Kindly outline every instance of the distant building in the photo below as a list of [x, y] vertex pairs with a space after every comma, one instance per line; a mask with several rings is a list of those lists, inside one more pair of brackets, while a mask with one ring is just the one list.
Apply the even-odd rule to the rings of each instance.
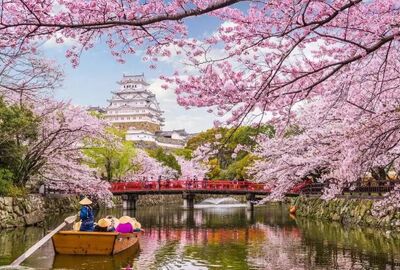
[[153, 143], [159, 146], [169, 148], [179, 148], [184, 147], [188, 135], [184, 129], [169, 131], [161, 131], [164, 121], [162, 116], [163, 112], [160, 108], [155, 96], [151, 91], [147, 89], [149, 84], [145, 81], [144, 73], [140, 75], [123, 75], [122, 79], [118, 82], [120, 86], [118, 90], [112, 91], [113, 97], [109, 100], [109, 104], [105, 111], [105, 119], [120, 129], [126, 131], [126, 140], [149, 143]]
[[181, 130], [163, 131], [159, 131], [155, 133], [157, 145], [162, 146], [160, 147], [175, 148], [181, 148], [185, 146], [187, 139], [189, 135], [184, 129], [179, 129]]
[[87, 111], [89, 112], [93, 112], [103, 114], [107, 113], [106, 112], [106, 110], [104, 108], [97, 106], [92, 106], [88, 108]]

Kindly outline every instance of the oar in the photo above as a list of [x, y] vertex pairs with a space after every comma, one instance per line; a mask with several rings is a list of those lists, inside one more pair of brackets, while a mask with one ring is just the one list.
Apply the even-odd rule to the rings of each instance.
[[10, 266], [18, 266], [27, 258], [31, 255], [45, 243], [55, 234], [68, 224], [71, 224], [76, 220], [77, 216], [75, 215], [73, 216], [67, 217], [62, 224], [61, 224], [56, 228], [45, 236], [39, 241], [14, 261], [12, 262]]

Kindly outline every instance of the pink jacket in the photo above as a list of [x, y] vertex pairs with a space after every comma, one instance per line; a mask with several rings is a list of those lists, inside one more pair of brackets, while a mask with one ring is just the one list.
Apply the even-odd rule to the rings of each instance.
[[131, 223], [125, 223], [121, 224], [121, 223], [117, 226], [115, 231], [121, 233], [132, 233], [133, 231], [133, 227]]

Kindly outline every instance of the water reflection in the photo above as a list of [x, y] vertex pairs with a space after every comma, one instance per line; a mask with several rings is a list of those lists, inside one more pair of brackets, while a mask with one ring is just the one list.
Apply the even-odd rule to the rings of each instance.
[[[128, 267], [134, 269], [397, 269], [400, 265], [400, 241], [387, 236], [383, 231], [363, 228], [346, 228], [339, 224], [314, 221], [288, 216], [286, 207], [275, 206], [256, 208], [254, 213], [238, 208], [222, 208], [198, 209], [187, 211], [177, 207], [151, 207], [138, 209], [136, 213], [127, 213], [137, 217], [145, 229], [140, 242], [140, 250], [131, 250], [115, 256], [78, 256], [54, 255], [50, 242], [25, 263], [26, 266], [47, 269], [119, 269]], [[0, 264], [7, 264], [25, 248], [36, 241], [44, 234], [45, 230], [40, 228], [29, 228], [0, 233]], [[98, 213], [98, 217], [108, 214], [119, 216], [123, 214], [120, 209]], [[49, 227], [55, 226], [59, 221], [53, 220]]]

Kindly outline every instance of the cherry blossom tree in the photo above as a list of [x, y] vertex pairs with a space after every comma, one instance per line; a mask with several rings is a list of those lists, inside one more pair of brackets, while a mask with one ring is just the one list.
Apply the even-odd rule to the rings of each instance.
[[144, 179], [149, 180], [154, 179], [152, 180], [156, 181], [160, 175], [164, 179], [176, 179], [178, 172], [174, 170], [167, 166], [164, 166], [159, 162], [155, 159], [151, 157], [143, 150], [138, 149], [136, 155], [131, 162], [136, 166], [136, 170], [129, 172], [124, 178], [125, 181], [140, 181]]
[[176, 157], [177, 160], [181, 168], [181, 174], [180, 178], [184, 180], [195, 179], [201, 180], [205, 179], [205, 176], [208, 171], [208, 168], [200, 162], [197, 162], [195, 159], [187, 160], [181, 157]]
[[108, 189], [109, 183], [100, 180], [96, 175], [95, 171], [82, 163], [83, 156], [81, 149], [85, 138], [91, 136], [100, 136], [105, 125], [103, 121], [90, 115], [82, 108], [74, 106], [68, 103], [58, 102], [50, 100], [42, 100], [42, 102], [34, 104], [33, 108], [35, 113], [40, 120], [40, 125], [37, 136], [34, 140], [23, 142], [26, 145], [25, 154], [20, 162], [17, 178], [22, 186], [27, 182], [41, 179], [52, 188], [61, 191], [77, 194], [88, 194], [102, 198], [108, 198], [111, 194]]
[[41, 98], [51, 96], [52, 91], [51, 90], [59, 86], [63, 78], [63, 73], [55, 63], [49, 60], [44, 58], [41, 54], [30, 51], [18, 51], [12, 47], [4, 48], [0, 47], [0, 95], [6, 100], [19, 103], [22, 106], [24, 102], [29, 101], [34, 102]]
[[[246, 1], [247, 5], [242, 10], [233, 5], [241, 1], [218, 0], [198, 1], [149, 1], [143, 4], [135, 1], [42, 1], [32, 0], [28, 1], [2, 1], [0, 30], [3, 46], [15, 46], [31, 48], [39, 40], [55, 39], [60, 43], [70, 37], [78, 43], [66, 53], [76, 65], [80, 51], [93, 47], [104, 35], [113, 54], [119, 59], [124, 53], [135, 53], [137, 46], [146, 45], [147, 60], [155, 62], [159, 56], [169, 57], [172, 53], [171, 46], [179, 48], [174, 52], [185, 55], [186, 60], [198, 71], [184, 79], [177, 73], [174, 79], [164, 78], [169, 82], [175, 82], [180, 104], [184, 106], [215, 106], [219, 114], [231, 114], [230, 122], [240, 123], [252, 111], [272, 111], [285, 118], [291, 115], [293, 106], [300, 101], [324, 94], [338, 94], [343, 89], [367, 89], [369, 100], [380, 99], [380, 93], [385, 93], [386, 82], [396, 83], [398, 20], [398, 2], [382, 0], [366, 2], [359, 0], [345, 0], [328, 3], [317, 1]], [[215, 34], [202, 40], [184, 39], [187, 32], [182, 19], [206, 13], [215, 16], [225, 22]], [[347, 100], [356, 106], [364, 108], [355, 95], [353, 100]]]
[[[368, 172], [375, 168], [383, 168], [387, 171], [394, 168], [399, 169], [399, 148], [398, 111], [397, 106], [391, 107], [386, 103], [386, 110], [379, 113], [365, 113], [362, 109], [354, 110], [352, 105], [339, 102], [325, 114], [315, 113], [324, 111], [325, 107], [331, 104], [320, 99], [304, 105], [299, 111], [295, 121], [297, 132], [289, 136], [282, 135], [271, 139], [266, 137], [260, 138], [257, 153], [261, 158], [255, 164], [252, 169], [256, 174], [256, 179], [275, 187], [272, 198], [279, 199], [296, 183], [303, 180], [309, 176], [317, 176], [318, 181], [327, 183], [327, 187], [324, 191], [323, 197], [329, 199], [341, 193], [345, 187], [350, 187]], [[398, 200], [393, 198], [398, 191], [393, 191], [386, 201], [392, 204], [395, 200], [397, 205]]]
[[[268, 111], [277, 129], [277, 138], [273, 140], [261, 140], [260, 155], [279, 166], [274, 169], [265, 163], [258, 163], [258, 170], [267, 165], [259, 177], [276, 185], [276, 195], [283, 194], [284, 190], [312, 170], [328, 168], [321, 180], [336, 179], [326, 197], [332, 196], [373, 166], [397, 166], [397, 129], [399, 101], [399, 43], [400, 7], [397, 0], [362, 1], [358, 0], [316, 1], [308, 0], [294, 2], [287, 0], [252, 1], [204, 0], [145, 1], [67, 0], [2, 1], [0, 12], [0, 48], [16, 48], [21, 51], [33, 50], [42, 42], [51, 39], [61, 44], [68, 38], [76, 42], [66, 53], [74, 65], [78, 65], [80, 52], [92, 48], [104, 36], [112, 54], [121, 62], [125, 54], [135, 53], [138, 47], [145, 47], [145, 59], [154, 68], [159, 58], [179, 55], [192, 67], [190, 73], [175, 72], [172, 77], [164, 76], [165, 88], [174, 87], [181, 106], [211, 107], [211, 111], [228, 118], [227, 123], [239, 125], [250, 119], [252, 114], [259, 114], [258, 122], [264, 121]], [[206, 13], [223, 21], [217, 32], [200, 40], [188, 38], [184, 19]], [[295, 124], [300, 127], [301, 133], [288, 139], [283, 138], [288, 126]], [[300, 112], [298, 106], [310, 103], [311, 110]], [[239, 2], [246, 2], [241, 6], [233, 5]], [[282, 157], [288, 157], [286, 166]]]
[[0, 42], [0, 48], [12, 46], [24, 50], [29, 49], [33, 43], [43, 40], [53, 39], [58, 43], [62, 43], [67, 39], [73, 39], [77, 43], [66, 53], [74, 65], [78, 64], [79, 56], [82, 51], [92, 48], [100, 38], [105, 37], [112, 53], [119, 61], [123, 61], [121, 55], [135, 53], [138, 47], [148, 42], [150, 45], [146, 54], [151, 55], [159, 53], [165, 56], [170, 56], [170, 52], [164, 48], [176, 37], [185, 37], [187, 32], [185, 26], [181, 21], [182, 19], [215, 11], [241, 1], [237, 0], [197, 1], [176, 0], [170, 1], [148, 1], [144, 3], [129, 0], [117, 1], [96, 0], [84, 1], [59, 0], [55, 1], [20, 0], [22, 1], [2, 1], [0, 12], [0, 32], [4, 38]]

